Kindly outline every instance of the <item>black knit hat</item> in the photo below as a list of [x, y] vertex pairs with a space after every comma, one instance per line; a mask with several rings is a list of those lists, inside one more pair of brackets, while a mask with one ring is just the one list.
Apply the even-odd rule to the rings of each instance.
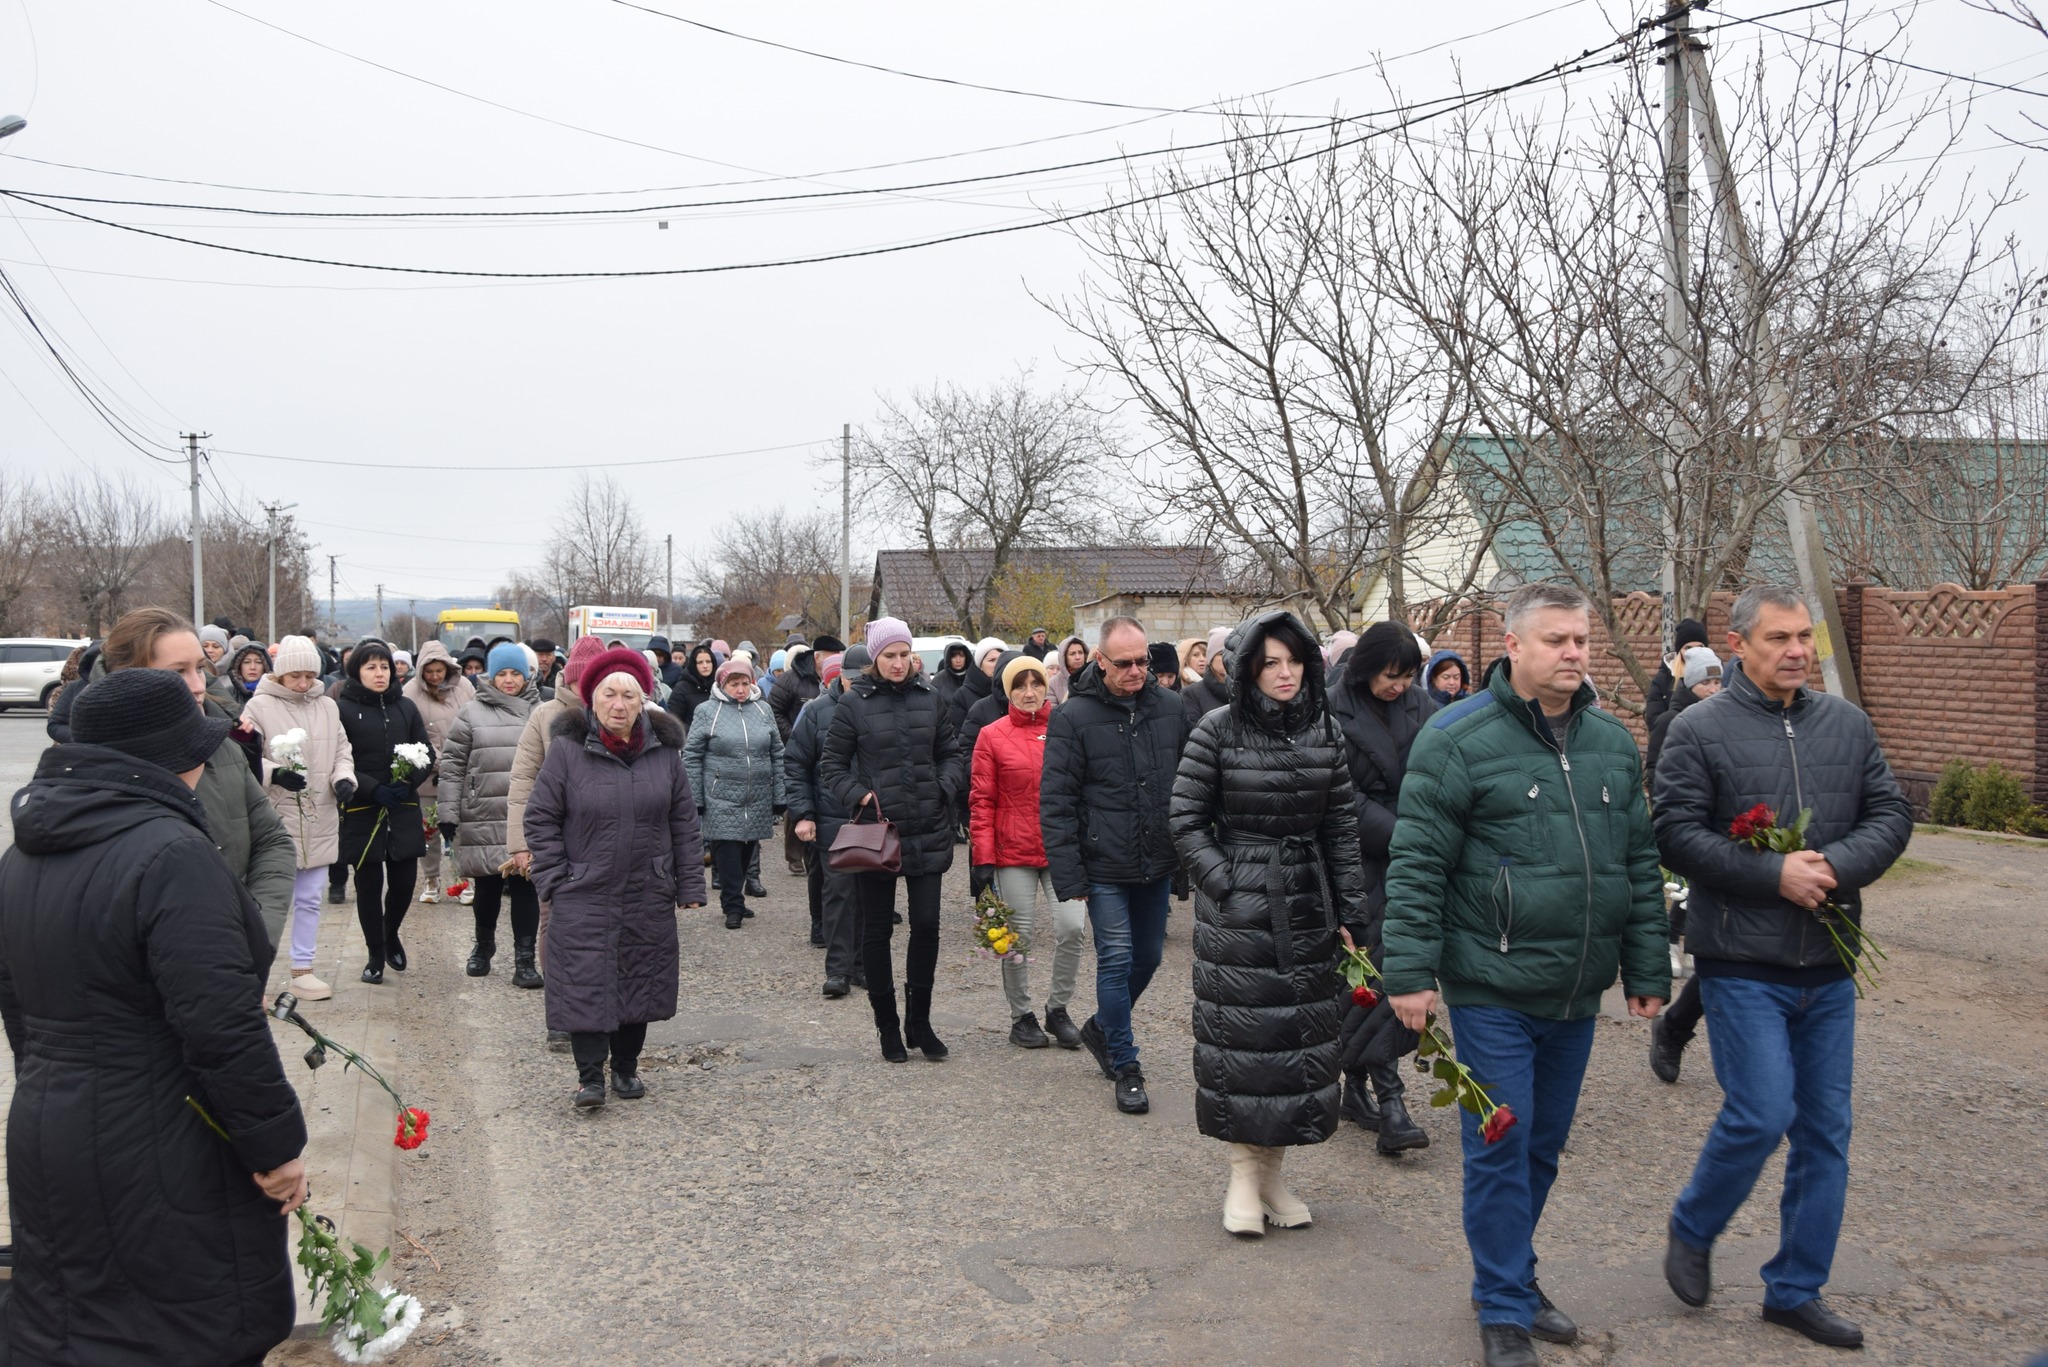
[[112, 749], [178, 774], [200, 766], [219, 749], [232, 727], [231, 721], [205, 716], [183, 679], [168, 670], [130, 669], [109, 674], [80, 692], [71, 712], [72, 741]]
[[1675, 648], [1682, 651], [1687, 644], [1707, 645], [1708, 641], [1706, 625], [1696, 619], [1686, 618], [1678, 622], [1675, 629]]

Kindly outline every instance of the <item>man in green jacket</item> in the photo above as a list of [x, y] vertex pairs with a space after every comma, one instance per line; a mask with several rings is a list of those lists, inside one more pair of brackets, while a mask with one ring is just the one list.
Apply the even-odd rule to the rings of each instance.
[[1578, 1330], [1537, 1287], [1532, 1241], [1574, 1116], [1601, 997], [1620, 971], [1634, 1016], [1653, 1017], [1670, 994], [1669, 966], [1658, 860], [1634, 739], [1616, 718], [1595, 706], [1587, 671], [1591, 614], [1585, 597], [1567, 586], [1532, 583], [1515, 592], [1504, 613], [1506, 664], [1479, 693], [1437, 712], [1413, 744], [1390, 849], [1383, 970], [1392, 1008], [1405, 1026], [1421, 1029], [1442, 990], [1460, 1060], [1518, 1122], [1489, 1144], [1473, 1115], [1461, 1112], [1465, 1224], [1487, 1367], [1533, 1367], [1532, 1335], [1569, 1343]]

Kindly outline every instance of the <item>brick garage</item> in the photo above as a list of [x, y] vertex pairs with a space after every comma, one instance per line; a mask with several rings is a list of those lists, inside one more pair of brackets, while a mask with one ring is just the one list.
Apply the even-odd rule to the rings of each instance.
[[[1994, 760], [2029, 786], [2036, 803], [2048, 800], [2048, 689], [2048, 582], [1975, 593], [1950, 584], [1915, 593], [1853, 583], [1837, 593], [1863, 699], [1895, 771], [1920, 805], [1941, 768], [1958, 756], [1979, 767]], [[1435, 647], [1458, 650], [1476, 673], [1503, 651], [1497, 601], [1483, 600], [1467, 606], [1433, 637]], [[1594, 682], [1642, 743], [1641, 695], [1597, 617], [1593, 630]], [[1638, 658], [1655, 671], [1662, 604], [1656, 595], [1635, 593], [1614, 601], [1616, 622]], [[1717, 654], [1722, 652], [1732, 594], [1715, 594], [1705, 620]], [[1417, 624], [1431, 616], [1432, 605], [1420, 605], [1410, 615]]]

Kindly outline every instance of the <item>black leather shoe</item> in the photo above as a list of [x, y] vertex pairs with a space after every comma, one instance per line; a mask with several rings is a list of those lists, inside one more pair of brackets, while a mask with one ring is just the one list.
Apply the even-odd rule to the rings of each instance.
[[1763, 1321], [1792, 1329], [1813, 1341], [1828, 1346], [1847, 1348], [1861, 1348], [1865, 1338], [1858, 1325], [1832, 1312], [1819, 1296], [1790, 1309], [1777, 1309], [1767, 1305], [1762, 1308]]
[[402, 972], [407, 969], [408, 961], [403, 947], [395, 934], [386, 934], [386, 964], [393, 970]]
[[749, 897], [758, 898], [765, 898], [768, 894], [765, 886], [759, 878], [749, 877], [746, 881], [744, 887], [745, 894]]
[[384, 967], [381, 963], [372, 962], [365, 967], [361, 974], [361, 981], [367, 984], [378, 985], [384, 982]]
[[827, 998], [843, 998], [849, 995], [850, 987], [849, 981], [845, 976], [833, 975], [826, 978], [823, 985], [822, 995]]
[[1080, 1040], [1092, 1055], [1106, 1078], [1115, 1081], [1118, 1075], [1110, 1064], [1105, 1039], [1095, 1018], [1091, 1016], [1079, 1029]]
[[724, 919], [725, 929], [737, 929], [743, 926], [743, 916], [738, 913], [727, 913]]
[[1668, 1230], [1664, 1270], [1668, 1284], [1681, 1301], [1693, 1307], [1706, 1306], [1711, 1294], [1711, 1249], [1696, 1249], [1682, 1240], [1673, 1231]]
[[1063, 1049], [1078, 1050], [1082, 1043], [1081, 1033], [1064, 1007], [1049, 1007], [1046, 1012], [1045, 1029]]
[[1539, 1361], [1532, 1344], [1529, 1332], [1517, 1325], [1507, 1324], [1481, 1324], [1484, 1367], [1539, 1367]]
[[826, 941], [824, 937], [820, 923], [814, 921], [811, 926], [809, 941], [810, 946], [821, 948], [826, 946]]
[[604, 1084], [600, 1081], [582, 1084], [574, 1096], [574, 1106], [579, 1109], [602, 1108], [606, 1102], [606, 1096]]
[[622, 1099], [640, 1099], [646, 1095], [646, 1086], [636, 1071], [623, 1073], [614, 1068], [611, 1079], [613, 1092]]
[[1668, 1029], [1668, 1019], [1660, 1015], [1651, 1021], [1650, 1031], [1649, 1060], [1652, 1071], [1660, 1080], [1668, 1084], [1676, 1083], [1679, 1079], [1683, 1052], [1690, 1039], [1675, 1039]]
[[1530, 1332], [1533, 1337], [1555, 1344], [1570, 1344], [1577, 1339], [1579, 1331], [1575, 1322], [1552, 1302], [1536, 1283], [1532, 1282], [1531, 1288], [1539, 1298], [1540, 1306], [1533, 1319]]
[[1344, 1077], [1342, 1095], [1340, 1102], [1340, 1117], [1351, 1122], [1368, 1131], [1378, 1131], [1381, 1123], [1381, 1111], [1370, 1080], [1360, 1075], [1346, 1073]]
[[330, 883], [327, 898], [328, 903], [337, 905], [345, 904], [348, 899], [346, 885], [337, 886]]
[[868, 988], [868, 983], [863, 970], [855, 969], [848, 976], [848, 983], [853, 989], [865, 992]]
[[1009, 1040], [1013, 1045], [1027, 1049], [1041, 1049], [1049, 1047], [1051, 1040], [1040, 1027], [1034, 1013], [1028, 1012], [1014, 1020]]
[[467, 976], [476, 977], [489, 976], [492, 958], [495, 952], [495, 945], [487, 945], [481, 942], [475, 944], [466, 965], [465, 971]]
[[1149, 1098], [1145, 1090], [1142, 1072], [1136, 1062], [1128, 1065], [1117, 1074], [1115, 1092], [1116, 1105], [1120, 1112], [1128, 1114], [1146, 1114], [1149, 1110]]

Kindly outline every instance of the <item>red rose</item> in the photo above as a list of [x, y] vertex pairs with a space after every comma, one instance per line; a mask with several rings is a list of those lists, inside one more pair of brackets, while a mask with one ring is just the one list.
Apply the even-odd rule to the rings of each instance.
[[399, 1114], [394, 1144], [404, 1150], [414, 1150], [426, 1141], [430, 1116], [424, 1109], [408, 1107]]
[[1775, 814], [1767, 805], [1757, 804], [1733, 819], [1730, 828], [1731, 838], [1738, 841], [1751, 841], [1761, 832], [1773, 829], [1775, 825]]
[[1378, 993], [1369, 986], [1362, 984], [1354, 988], [1351, 996], [1354, 1003], [1360, 1007], [1369, 1010], [1376, 1006], [1380, 998]]
[[1498, 1107], [1487, 1117], [1482, 1126], [1482, 1135], [1484, 1142], [1490, 1145], [1501, 1139], [1517, 1123], [1517, 1118], [1506, 1105]]

